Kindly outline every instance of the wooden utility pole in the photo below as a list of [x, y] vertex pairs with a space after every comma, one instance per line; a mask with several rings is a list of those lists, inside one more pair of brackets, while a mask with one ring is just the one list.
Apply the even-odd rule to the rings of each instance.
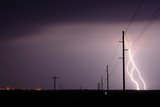
[[60, 78], [58, 76], [54, 76], [49, 78], [54, 79], [54, 90], [56, 90], [56, 79]]
[[106, 71], [107, 75], [107, 91], [109, 91], [109, 76], [108, 69], [108, 65], [105, 67], [107, 67]]
[[125, 32], [123, 30], [122, 33], [122, 49], [123, 57], [122, 55], [123, 63], [123, 90], [125, 93], [125, 37], [124, 36]]

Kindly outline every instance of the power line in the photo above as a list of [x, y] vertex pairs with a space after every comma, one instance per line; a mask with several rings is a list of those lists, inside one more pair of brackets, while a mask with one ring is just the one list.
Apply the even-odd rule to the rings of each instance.
[[[116, 45], [115, 51], [114, 52], [111, 58], [111, 59], [107, 65], [109, 65], [109, 67], [112, 63], [116, 55], [119, 44], [119, 40]], [[106, 73], [107, 72], [103, 72], [102, 78], [103, 77], [104, 77]], [[117, 63], [117, 62], [116, 61], [116, 63]], [[109, 73], [109, 75], [110, 75], [110, 74]]]
[[139, 10], [140, 9], [142, 5], [144, 0], [141, 0], [141, 1], [134, 14], [130, 22], [127, 27], [126, 26], [125, 32], [127, 32], [133, 21], [137, 15]]
[[113, 56], [112, 56], [110, 61], [108, 65], [110, 65], [113, 61], [113, 60], [116, 55], [119, 44], [119, 42], [117, 42], [115, 50]]
[[115, 71], [119, 65], [119, 59], [117, 59], [117, 61], [110, 74], [108, 75], [111, 75], [115, 73]]
[[[119, 44], [119, 42], [117, 42], [115, 50], [112, 56], [110, 61], [109, 61], [108, 65], [111, 65], [116, 55]], [[102, 76], [104, 77], [106, 73], [106, 71], [105, 73], [104, 71]]]
[[134, 45], [144, 34], [154, 22], [159, 16], [160, 14], [159, 10], [160, 12], [160, 5], [159, 7], [155, 12], [151, 18], [145, 26], [141, 31], [134, 41], [133, 40], [132, 45]]

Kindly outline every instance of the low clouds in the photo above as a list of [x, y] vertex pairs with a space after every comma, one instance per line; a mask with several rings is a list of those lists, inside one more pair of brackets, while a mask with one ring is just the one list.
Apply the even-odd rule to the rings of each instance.
[[[52, 0], [44, 1], [39, 0], [35, 1], [29, 1], [15, 0], [13, 1], [3, 1], [1, 5], [2, 5], [0, 23], [1, 23], [0, 28], [0, 36], [1, 40], [4, 39], [9, 39], [17, 37], [28, 36], [34, 33], [38, 33], [44, 29], [46, 25], [53, 25], [61, 23], [108, 23], [118, 23], [129, 22], [139, 3], [139, 0], [130, 1], [126, 0], [83, 0], [85, 1], [79, 0], [75, 0], [77, 1], [71, 0], [58, 0], [50, 1]], [[156, 7], [158, 2], [157, 0], [152, 0], [152, 2], [149, 0], [145, 0], [144, 3], [143, 7], [135, 21], [141, 21], [148, 20], [149, 18], [155, 10]]]

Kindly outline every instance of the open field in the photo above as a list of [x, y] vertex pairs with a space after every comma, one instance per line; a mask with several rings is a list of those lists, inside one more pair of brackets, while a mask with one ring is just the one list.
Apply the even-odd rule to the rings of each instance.
[[0, 97], [2, 100], [11, 101], [44, 101], [61, 102], [79, 102], [85, 101], [83, 102], [92, 101], [101, 101], [108, 102], [114, 100], [114, 101], [119, 100], [121, 100], [121, 98], [125, 98], [126, 100], [131, 101], [132, 99], [139, 101], [143, 99], [143, 98], [147, 99], [146, 101], [151, 99], [159, 97], [160, 99], [160, 91], [156, 90], [144, 91], [126, 90], [125, 94], [123, 91], [119, 90], [112, 90], [108, 92], [104, 90], [105, 91], [91, 90], [59, 90], [55, 91], [51, 90], [42, 90], [38, 91], [34, 90], [11, 90], [9, 91], [5, 90], [1, 90], [0, 93]]

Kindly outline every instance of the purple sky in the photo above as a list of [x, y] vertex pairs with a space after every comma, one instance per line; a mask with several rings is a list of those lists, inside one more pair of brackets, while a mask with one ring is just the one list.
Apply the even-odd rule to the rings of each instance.
[[[43, 1], [39, 0], [26, 0], [28, 1], [19, 0], [9, 1], [6, 0], [1, 3], [0, 31], [0, 87], [4, 87], [6, 85], [19, 88], [40, 88], [49, 89], [53, 88], [53, 81], [48, 77], [55, 75], [61, 76], [57, 81], [59, 89], [60, 85], [64, 89], [79, 89], [80, 86], [85, 89], [97, 89], [97, 82], [99, 82], [101, 76], [104, 75], [105, 66], [110, 62], [116, 47], [116, 45], [121, 38], [122, 32], [129, 23], [136, 9], [140, 2], [140, 0], [80, 0], [48, 0]], [[160, 89], [159, 79], [160, 75], [160, 63], [159, 58], [160, 52], [159, 48], [160, 44], [159, 42], [160, 38], [159, 34], [160, 22], [158, 17], [157, 19], [142, 37], [140, 40], [135, 43], [134, 48], [139, 47], [134, 59], [141, 72], [142, 76], [146, 83], [148, 89]], [[127, 33], [133, 41], [144, 27], [160, 4], [160, 1], [156, 0], [144, 0], [141, 8]], [[122, 89], [122, 61], [119, 59], [119, 65], [115, 71], [110, 77], [110, 89]], [[113, 61], [109, 68], [110, 72], [112, 71], [118, 58], [121, 57], [121, 44], [119, 44], [117, 52]], [[131, 81], [126, 73], [126, 89], [135, 89], [135, 85]]]

